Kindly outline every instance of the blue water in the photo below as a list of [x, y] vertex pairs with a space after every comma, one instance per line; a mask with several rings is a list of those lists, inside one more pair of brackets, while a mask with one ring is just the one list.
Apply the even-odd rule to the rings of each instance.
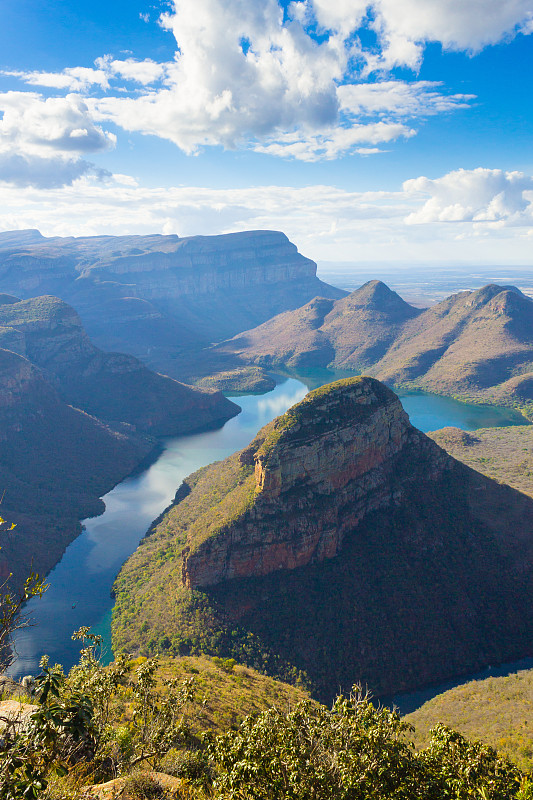
[[[225, 457], [248, 444], [261, 427], [304, 397], [308, 390], [302, 381], [286, 377], [268, 394], [235, 397], [243, 411], [218, 430], [166, 440], [160, 457], [141, 474], [126, 479], [103, 497], [107, 509], [101, 516], [84, 520], [84, 531], [66, 550], [61, 560], [47, 577], [50, 587], [41, 599], [35, 598], [27, 604], [26, 610], [34, 625], [19, 631], [15, 641], [18, 658], [11, 671], [16, 676], [36, 673], [41, 656], [47, 652], [52, 662], [59, 662], [68, 670], [77, 660], [80, 646], [70, 640], [72, 632], [85, 625], [103, 635], [107, 658], [111, 660], [110, 625], [113, 602], [110, 593], [114, 580], [123, 563], [135, 549], [151, 523], [172, 501], [177, 488], [185, 477], [202, 466]], [[527, 423], [523, 417], [507, 409], [472, 405], [429, 394], [404, 394], [402, 401], [414, 425], [425, 431], [451, 425], [467, 429], [490, 426]], [[322, 372], [320, 380], [305, 380], [309, 386], [327, 382], [340, 376]]]

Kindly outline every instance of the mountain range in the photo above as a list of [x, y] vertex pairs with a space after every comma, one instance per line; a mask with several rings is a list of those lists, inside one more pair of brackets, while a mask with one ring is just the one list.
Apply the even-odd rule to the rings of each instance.
[[206, 361], [210, 370], [219, 358], [220, 368], [227, 369], [232, 363], [245, 363], [267, 368], [283, 366], [294, 370], [326, 367], [351, 370], [372, 375], [394, 386], [417, 388], [481, 401], [514, 404], [533, 415], [533, 302], [516, 288], [490, 284], [478, 290], [458, 293], [427, 309], [414, 308], [380, 281], [371, 281], [340, 300], [316, 298], [299, 309], [286, 312], [251, 330], [243, 332], [211, 349]]
[[317, 295], [340, 298], [344, 292], [320, 281], [316, 276], [316, 263], [300, 254], [283, 233], [272, 231], [252, 231], [214, 236], [185, 237], [156, 235], [145, 236], [43, 237], [37, 230], [0, 232], [0, 290], [26, 299], [35, 295], [50, 294], [65, 300], [77, 310], [93, 342], [104, 350], [114, 350], [135, 355], [151, 367], [179, 379], [185, 376], [179, 363], [182, 357], [260, 323], [285, 310], [297, 308]]

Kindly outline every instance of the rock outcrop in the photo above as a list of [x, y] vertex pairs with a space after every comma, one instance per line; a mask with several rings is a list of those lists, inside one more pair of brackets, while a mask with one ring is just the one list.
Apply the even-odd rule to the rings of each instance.
[[413, 447], [418, 448], [418, 458], [431, 451], [428, 478], [437, 479], [451, 463], [450, 459], [410, 425], [407, 416], [395, 394], [377, 381], [348, 380], [317, 391], [262, 432], [240, 456], [242, 466], [254, 465], [254, 474], [246, 479], [253, 484], [253, 499], [249, 508], [231, 522], [222, 524], [218, 533], [212, 525], [209, 537], [196, 544], [193, 526], [183, 567], [184, 582], [188, 588], [205, 587], [235, 578], [264, 575], [282, 569], [293, 569], [332, 558], [341, 552], [345, 536], [370, 512], [402, 502], [403, 486], [416, 480], [416, 473], [397, 475], [397, 464], [400, 454]]
[[238, 658], [285, 677], [304, 671], [323, 700], [361, 680], [377, 694], [409, 689], [530, 654], [533, 637], [533, 500], [506, 486], [500, 485], [456, 461], [422, 433], [413, 428], [394, 393], [373, 378], [351, 378], [320, 388], [262, 430], [246, 449], [187, 478], [174, 502], [124, 567], [116, 583], [117, 602], [114, 620], [114, 646], [151, 652], [160, 640], [178, 652], [204, 652]]
[[43, 294], [57, 295], [76, 308], [93, 340], [105, 350], [117, 350], [135, 355], [156, 369], [179, 378], [182, 366], [176, 355], [194, 352], [204, 346], [256, 325], [285, 310], [298, 307], [318, 294], [335, 298], [343, 296], [343, 292], [320, 281], [316, 276], [316, 264], [300, 254], [284, 234], [273, 231], [253, 231], [215, 236], [149, 236], [41, 238], [30, 232], [0, 234], [0, 290], [25, 298]]

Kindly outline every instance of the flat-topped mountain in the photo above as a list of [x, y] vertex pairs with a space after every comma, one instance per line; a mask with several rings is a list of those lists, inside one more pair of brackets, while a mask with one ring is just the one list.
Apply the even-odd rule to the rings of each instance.
[[495, 664], [528, 653], [532, 639], [533, 501], [513, 489], [496, 483], [454, 460], [426, 436], [411, 426], [395, 393], [372, 378], [351, 378], [317, 390], [261, 431], [246, 449], [187, 478], [175, 500], [123, 568], [115, 585], [117, 597], [113, 631], [115, 650], [150, 652], [161, 646], [176, 652], [204, 652], [238, 658], [271, 673], [292, 676], [306, 672], [320, 697], [327, 698], [361, 680], [375, 692], [389, 693], [452, 677], [489, 663]]
[[214, 348], [226, 369], [231, 360], [265, 366], [283, 365], [296, 369], [303, 367], [333, 367], [367, 372], [393, 385], [411, 386], [446, 394], [456, 394], [488, 401], [515, 403], [533, 411], [533, 302], [516, 288], [491, 284], [475, 291], [459, 293], [426, 310], [414, 309], [379, 281], [371, 281], [345, 298], [336, 301], [317, 299], [299, 309], [285, 313]]
[[107, 421], [132, 424], [137, 430], [156, 435], [178, 435], [223, 423], [238, 412], [238, 407], [218, 392], [201, 391], [165, 376], [153, 372], [132, 356], [120, 353], [109, 353], [99, 350], [92, 342], [85, 331], [78, 315], [72, 307], [55, 297], [43, 296], [20, 302], [13, 298], [3, 301], [0, 296], [0, 346], [17, 353], [44, 370], [66, 402]]
[[256, 325], [285, 310], [297, 308], [318, 294], [338, 299], [345, 293], [320, 281], [316, 276], [316, 264], [300, 254], [283, 233], [272, 231], [253, 231], [215, 236], [178, 237], [174, 235], [70, 237], [45, 238], [35, 231], [0, 233], [0, 291], [26, 298], [43, 294], [55, 294], [75, 307], [93, 340], [104, 349], [125, 352], [135, 355], [157, 369], [180, 378], [173, 361], [177, 354], [191, 351]]

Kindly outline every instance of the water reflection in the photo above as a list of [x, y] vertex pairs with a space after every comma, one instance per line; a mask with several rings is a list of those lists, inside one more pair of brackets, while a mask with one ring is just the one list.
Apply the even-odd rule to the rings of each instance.
[[109, 593], [115, 577], [123, 563], [133, 551], [151, 523], [172, 501], [177, 488], [185, 477], [206, 464], [223, 458], [247, 445], [261, 427], [304, 397], [308, 389], [296, 379], [285, 379], [267, 396], [241, 396], [235, 399], [242, 408], [241, 414], [231, 420], [221, 429], [194, 435], [166, 440], [162, 454], [145, 472], [126, 479], [103, 498], [106, 506], [105, 514], [84, 521], [85, 530], [67, 549], [63, 557], [47, 578], [51, 586], [42, 598], [34, 598], [27, 606], [27, 612], [36, 624], [19, 632], [16, 639], [17, 661], [11, 671], [13, 675], [35, 674], [41, 656], [45, 653], [67, 669], [77, 660], [79, 645], [70, 640], [72, 632], [83, 625], [88, 625], [104, 635], [110, 657], [110, 614], [113, 602]]
[[[107, 509], [102, 516], [85, 520], [85, 530], [67, 549], [62, 559], [48, 577], [50, 588], [42, 598], [34, 598], [26, 608], [36, 626], [20, 631], [16, 639], [18, 659], [11, 673], [18, 676], [36, 672], [40, 657], [45, 653], [68, 669], [77, 659], [80, 647], [70, 640], [71, 632], [86, 624], [103, 635], [110, 655], [111, 587], [120, 567], [133, 551], [151, 523], [171, 502], [178, 487], [185, 477], [206, 464], [222, 459], [247, 445], [261, 427], [303, 398], [307, 391], [305, 384], [294, 378], [283, 378], [274, 390], [263, 396], [251, 395], [234, 398], [243, 411], [218, 430], [165, 441], [162, 454], [146, 471], [126, 479], [103, 498]], [[527, 424], [525, 419], [512, 410], [465, 404], [446, 397], [417, 393], [402, 396], [402, 400], [413, 424], [425, 432], [452, 424], [467, 430], [492, 425]], [[303, 378], [308, 385], [319, 385], [347, 375], [322, 370], [319, 375]]]

